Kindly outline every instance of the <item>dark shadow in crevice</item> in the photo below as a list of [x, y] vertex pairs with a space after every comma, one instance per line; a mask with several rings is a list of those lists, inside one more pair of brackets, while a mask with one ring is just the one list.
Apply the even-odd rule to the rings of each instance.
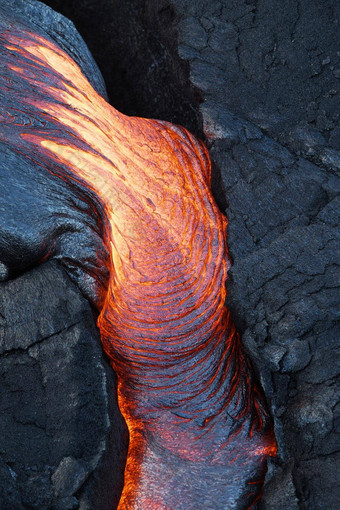
[[228, 203], [226, 197], [226, 193], [222, 177], [221, 171], [219, 167], [216, 162], [212, 160], [211, 179], [211, 189], [216, 202], [221, 211], [225, 213], [228, 207]]

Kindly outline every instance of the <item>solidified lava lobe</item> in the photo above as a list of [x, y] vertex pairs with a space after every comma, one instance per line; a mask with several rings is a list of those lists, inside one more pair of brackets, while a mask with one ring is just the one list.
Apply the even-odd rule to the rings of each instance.
[[109, 285], [97, 289], [98, 324], [104, 349], [118, 375], [120, 408], [129, 427], [130, 441], [124, 487], [119, 509], [149, 509], [250, 508], [259, 496], [266, 465], [266, 457], [276, 451], [271, 424], [261, 395], [225, 304], [225, 282], [227, 275], [226, 220], [217, 207], [210, 191], [210, 162], [205, 146], [183, 128], [165, 122], [123, 116], [97, 94], [71, 58], [50, 40], [16, 25], [1, 21], [0, 52], [3, 69], [0, 79], [1, 108], [0, 113], [0, 139], [22, 154], [35, 161], [39, 172], [51, 172], [71, 186], [81, 186], [95, 195], [103, 206], [105, 229], [103, 241], [110, 252]]

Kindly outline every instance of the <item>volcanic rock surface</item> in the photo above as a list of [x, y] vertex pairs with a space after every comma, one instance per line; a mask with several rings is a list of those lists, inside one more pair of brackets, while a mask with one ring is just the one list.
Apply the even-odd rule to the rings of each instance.
[[[340, 468], [338, 448], [339, 392], [337, 385], [339, 324], [337, 312], [339, 289], [339, 155], [338, 151], [340, 134], [336, 104], [339, 74], [339, 54], [336, 47], [339, 13], [336, 1], [303, 0], [286, 2], [250, 0], [211, 1], [197, 0], [132, 0], [128, 2], [103, 0], [48, 0], [48, 4], [72, 19], [89, 46], [102, 71], [112, 104], [125, 113], [177, 122], [207, 139], [215, 165], [213, 182], [216, 199], [229, 218], [228, 244], [233, 263], [228, 282], [228, 304], [267, 395], [275, 421], [279, 452], [278, 457], [270, 466], [260, 510], [294, 509], [313, 510], [337, 508], [340, 497], [336, 474]], [[79, 480], [92, 470], [91, 453], [76, 453], [72, 449], [62, 452], [54, 464], [45, 457], [36, 462], [39, 474], [35, 478], [29, 470], [20, 482], [16, 482], [13, 459], [1, 467], [2, 478], [10, 480], [7, 498], [23, 497], [21, 508], [30, 508], [30, 486], [38, 487], [54, 473], [53, 483], [46, 482], [47, 491], [34, 489], [50, 504], [61, 486], [58, 473], [76, 467]], [[43, 343], [33, 347], [27, 337], [20, 337], [24, 344], [22, 351], [5, 355], [5, 370], [10, 362], [21, 364], [34, 375], [39, 363], [26, 349], [42, 349]], [[36, 393], [43, 395], [42, 376], [35, 375]], [[60, 391], [60, 416], [68, 412], [68, 408]], [[13, 407], [8, 418], [18, 427], [16, 411]], [[38, 418], [21, 419], [32, 429]], [[35, 448], [37, 457], [48, 447], [46, 441], [44, 448]], [[46, 320], [46, 309], [34, 313]], [[98, 366], [94, 363], [92, 371], [99, 377]], [[103, 424], [101, 439], [108, 431]], [[27, 371], [24, 388], [29, 387]], [[0, 286], [6, 289], [17, 281]], [[87, 438], [94, 440], [91, 428]], [[75, 374], [81, 369], [73, 363]], [[75, 497], [71, 489], [66, 497]]]
[[0, 427], [0, 509], [5, 510], [37, 509], [70, 510], [74, 508], [108, 510], [118, 502], [122, 485], [127, 432], [115, 399], [115, 375], [104, 359], [98, 333], [90, 306], [56, 261], [51, 261], [13, 280], [0, 284], [0, 371], [1, 375], [0, 398], [1, 404]]

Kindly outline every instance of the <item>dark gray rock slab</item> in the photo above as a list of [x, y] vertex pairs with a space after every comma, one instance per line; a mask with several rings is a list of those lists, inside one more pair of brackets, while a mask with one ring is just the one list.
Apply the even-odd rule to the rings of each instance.
[[[115, 375], [103, 355], [92, 309], [61, 267], [55, 261], [31, 270], [44, 255], [33, 256], [37, 243], [53, 251], [55, 226], [60, 235], [60, 253], [52, 253], [67, 268], [68, 273], [88, 297], [89, 279], [77, 270], [80, 258], [85, 256], [90, 264], [103, 266], [101, 256], [103, 250], [97, 213], [92, 219], [87, 197], [75, 194], [70, 196], [69, 190], [58, 181], [51, 187], [44, 180], [34, 164], [12, 152], [10, 148], [2, 144], [0, 150], [0, 217], [0, 332], [1, 411], [0, 420], [0, 510], [35, 509], [60, 509], [105, 510], [117, 505], [122, 487], [128, 432], [117, 407]], [[106, 98], [104, 82], [88, 49], [72, 23], [43, 4], [32, 0], [0, 3], [0, 13], [14, 23], [22, 23], [28, 29], [51, 38], [73, 57], [97, 91]], [[62, 217], [66, 220], [60, 229], [57, 224]]]
[[116, 383], [114, 373], [103, 356], [98, 332], [94, 322], [93, 310], [57, 262], [49, 262], [14, 280], [0, 284], [0, 342], [1, 346], [0, 367], [1, 376], [0, 397], [1, 404], [0, 427], [0, 509], [5, 510], [36, 509], [87, 509], [110, 510], [118, 501], [122, 487], [127, 435], [126, 428], [118, 409], [116, 398]]

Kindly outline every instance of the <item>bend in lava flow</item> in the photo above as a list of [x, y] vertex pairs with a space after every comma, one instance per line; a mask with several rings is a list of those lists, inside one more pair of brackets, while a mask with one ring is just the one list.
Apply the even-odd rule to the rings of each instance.
[[[0, 139], [71, 185], [78, 184], [97, 195], [105, 212], [106, 233], [103, 240], [110, 252], [110, 278], [107, 289], [98, 296], [97, 305], [100, 312], [98, 323], [104, 348], [119, 378], [119, 403], [130, 430], [130, 445], [123, 494], [119, 508], [133, 508], [138, 498], [143, 508], [168, 508], [148, 479], [153, 476], [152, 462], [167, 465], [166, 456], [197, 466], [198, 472], [205, 465], [212, 469], [227, 465], [247, 475], [249, 462], [262, 473], [266, 455], [276, 453], [272, 429], [260, 390], [257, 386], [225, 304], [225, 283], [228, 265], [225, 233], [226, 220], [217, 207], [210, 191], [210, 162], [205, 146], [183, 128], [165, 122], [123, 116], [96, 93], [73, 60], [50, 40], [19, 27], [1, 25], [0, 50], [4, 72], [0, 78], [0, 95], [5, 98], [0, 109], [1, 132]], [[255, 474], [242, 503], [237, 508], [249, 507], [258, 497], [260, 484]], [[170, 508], [183, 508], [171, 502], [171, 494], [166, 496]]]

